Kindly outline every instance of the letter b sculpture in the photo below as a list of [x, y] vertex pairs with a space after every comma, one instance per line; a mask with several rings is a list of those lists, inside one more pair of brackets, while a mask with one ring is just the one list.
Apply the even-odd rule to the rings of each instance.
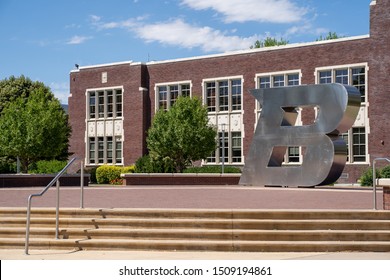
[[[240, 184], [266, 186], [312, 186], [330, 184], [336, 181], [340, 176], [344, 168], [347, 158], [347, 146], [340, 134], [346, 132], [353, 124], [359, 111], [361, 97], [359, 91], [354, 87], [337, 84], [323, 84], [317, 85], [260, 89], [250, 91], [259, 102], [262, 109], [240, 181]], [[299, 108], [317, 108], [315, 121], [309, 124], [299, 126], [295, 126]], [[284, 164], [285, 155], [288, 148], [298, 149], [302, 152], [301, 163], [297, 165]]]

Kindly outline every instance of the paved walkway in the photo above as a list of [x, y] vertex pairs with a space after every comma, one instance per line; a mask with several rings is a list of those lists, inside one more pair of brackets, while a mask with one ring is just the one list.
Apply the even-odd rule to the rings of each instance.
[[[369, 210], [373, 209], [373, 191], [369, 188], [353, 188], [349, 187], [339, 188], [332, 187], [302, 188], [276, 188], [228, 186], [121, 186], [98, 186], [94, 187], [86, 187], [84, 191], [84, 207], [89, 208], [180, 208], [235, 209], [365, 209]], [[0, 188], [0, 207], [26, 207], [28, 196], [33, 193], [39, 193], [43, 188]], [[80, 207], [80, 189], [76, 187], [63, 187], [60, 192], [60, 207]], [[32, 207], [50, 207], [55, 206], [56, 196], [56, 190], [54, 186], [42, 197], [34, 198]], [[383, 209], [383, 198], [382, 189], [377, 189], [377, 209]]]

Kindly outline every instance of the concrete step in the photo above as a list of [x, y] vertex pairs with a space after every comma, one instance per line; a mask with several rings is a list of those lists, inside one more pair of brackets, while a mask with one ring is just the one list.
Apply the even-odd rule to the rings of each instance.
[[[337, 251], [368, 251], [383, 252], [390, 251], [390, 211], [341, 211], [249, 210], [224, 210], [178, 209], [84, 209], [66, 208], [60, 210], [60, 230], [59, 239], [55, 240], [55, 210], [47, 208], [33, 208], [31, 220], [30, 248], [47, 249], [136, 250], [195, 250], [228, 251], [306, 252]], [[26, 208], [0, 208], [0, 248], [23, 248], [25, 244]]]
[[[353, 219], [376, 220], [390, 220], [390, 211], [386, 211], [380, 210], [376, 211], [372, 210], [304, 210], [268, 210], [224, 209], [104, 209], [88, 208], [84, 209], [74, 208], [60, 208], [60, 217], [78, 217], [101, 218], [135, 218], [139, 217], [146, 218], [203, 218], [240, 219], [333, 219]], [[10, 207], [6, 208], [0, 208], [0, 217], [26, 217], [26, 208], [16, 207]], [[55, 208], [32, 208], [31, 217], [48, 217], [48, 215], [55, 215]]]
[[[363, 241], [359, 242], [351, 241], [259, 241], [205, 240], [152, 240], [148, 239], [126, 240], [101, 239], [97, 240], [91, 239], [32, 239], [30, 242], [30, 249], [37, 249], [48, 250], [52, 249], [77, 250], [174, 250], [221, 251], [236, 251], [259, 252], [327, 252], [354, 251], [381, 252], [390, 252], [390, 242], [372, 241]], [[11, 248], [24, 248], [24, 239], [20, 239], [12, 238], [13, 239], [0, 238], [0, 248], [4, 249]]]
[[[196, 240], [200, 239], [217, 240], [241, 240], [264, 241], [304, 241], [308, 240], [317, 241], [346, 241], [350, 240], [359, 241], [390, 241], [390, 230], [366, 230], [362, 231], [350, 230], [285, 230], [281, 231], [269, 230], [242, 230], [208, 229], [146, 229], [142, 228], [138, 229], [94, 229], [74, 228], [60, 229], [59, 234], [59, 239], [106, 239], [110, 238], [121, 239], [179, 239]], [[30, 238], [55, 238], [55, 228], [31, 228], [30, 233]], [[7, 238], [16, 238], [25, 237], [25, 228], [17, 228], [12, 227], [8, 228], [0, 228], [0, 237]]]
[[[390, 229], [390, 220], [327, 220], [323, 219], [317, 220], [290, 220], [240, 219], [234, 219], [186, 218], [97, 218], [60, 218], [59, 223], [62, 228], [72, 227], [93, 228], [120, 228], [124, 227], [133, 228], [198, 228], [221, 229], [241, 229], [276, 230], [298, 230], [302, 229], [307, 230], [385, 230]], [[2, 217], [0, 220], [1, 227], [22, 227], [26, 225], [26, 218], [19, 217], [13, 218], [8, 218]], [[53, 227], [56, 222], [54, 218], [31, 218], [31, 226], [38, 227]]]

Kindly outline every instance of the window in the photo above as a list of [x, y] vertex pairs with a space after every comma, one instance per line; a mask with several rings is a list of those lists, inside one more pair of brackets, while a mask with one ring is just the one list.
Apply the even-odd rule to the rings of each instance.
[[86, 121], [87, 123], [85, 132], [87, 141], [85, 144], [86, 165], [113, 164], [122, 164], [122, 146], [123, 122], [122, 118], [123, 106], [123, 87], [114, 87], [112, 88], [105, 88], [93, 90], [87, 90], [86, 94], [87, 106]]
[[[282, 72], [277, 72], [273, 73], [261, 74], [256, 75], [257, 88], [269, 88], [274, 87], [295, 86], [300, 85], [300, 71], [292, 70], [294, 71]], [[285, 156], [284, 163], [295, 163], [300, 162], [300, 147], [288, 147], [287, 151]], [[259, 119], [261, 112], [261, 105], [257, 102], [256, 107], [257, 105], [256, 115], [257, 113], [257, 120]], [[300, 121], [300, 114], [297, 119], [297, 121]]]
[[[109, 136], [107, 137], [89, 137], [88, 140], [89, 141], [88, 145], [89, 149], [88, 158], [88, 164], [122, 164], [122, 137], [115, 137]], [[97, 151], [96, 148], [96, 142], [97, 144]], [[114, 149], [115, 146], [115, 151]]]
[[176, 101], [180, 96], [189, 97], [191, 96], [191, 86], [190, 82], [180, 82], [178, 83], [173, 83], [156, 85], [156, 110], [163, 109], [163, 110], [167, 110], [172, 106], [173, 106]]
[[318, 83], [320, 84], [333, 83], [337, 83], [354, 86], [358, 89], [361, 95], [361, 101], [362, 103], [366, 102], [366, 66], [349, 66], [351, 67], [345, 66], [346, 67], [340, 66], [342, 67], [337, 67], [333, 69], [329, 69], [319, 70], [317, 75]]
[[[319, 84], [334, 83], [339, 83], [356, 87], [361, 95], [362, 106], [365, 107], [367, 93], [366, 78], [368, 68], [366, 64], [356, 64], [354, 65], [346, 65], [331, 67], [326, 67], [317, 69], [317, 80]], [[367, 163], [368, 158], [367, 155], [366, 130], [363, 124], [368, 124], [367, 117], [366, 115], [361, 115], [361, 117], [364, 121], [351, 128], [348, 132], [341, 134], [341, 136], [347, 144], [348, 150], [347, 163]]]
[[366, 153], [365, 128], [363, 127], [356, 127], [352, 128], [352, 146], [353, 148], [352, 153], [353, 161], [356, 162], [365, 162], [366, 160]]
[[205, 102], [207, 106], [208, 112], [223, 112], [238, 111], [242, 109], [242, 81], [241, 77], [236, 79], [225, 79], [209, 81], [205, 81]]
[[235, 132], [219, 131], [218, 136], [219, 142], [217, 150], [212, 153], [207, 159], [207, 163], [219, 163], [219, 164], [223, 162], [229, 164], [242, 164], [242, 141], [241, 132]]
[[122, 117], [122, 89], [108, 89], [110, 90], [88, 91], [89, 109], [89, 119], [101, 118], [105, 118]]
[[216, 110], [216, 102], [215, 100], [216, 96], [215, 91], [216, 89], [215, 82], [209, 82], [207, 83], [206, 84], [206, 92], [207, 108], [209, 112], [215, 112]]
[[93, 118], [92, 119], [96, 117], [96, 96], [95, 92], [91, 92], [89, 98], [89, 118]]

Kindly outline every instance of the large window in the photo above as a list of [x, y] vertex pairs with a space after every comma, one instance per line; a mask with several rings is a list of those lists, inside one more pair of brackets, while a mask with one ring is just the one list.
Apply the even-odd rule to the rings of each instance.
[[241, 110], [242, 106], [242, 78], [233, 78], [231, 79], [211, 80], [204, 82], [205, 92], [205, 101], [207, 108], [209, 112], [222, 112], [237, 111]]
[[242, 87], [243, 80], [242, 76], [238, 76], [234, 77], [227, 77], [211, 79], [205, 79], [203, 82], [203, 98], [204, 102], [207, 107], [210, 122], [218, 129], [217, 139], [218, 147], [207, 159], [206, 163], [211, 164], [222, 164], [239, 165], [243, 163], [242, 138], [243, 138], [242, 109]]
[[[89, 103], [88, 101], [89, 106], [88, 111], [89, 111], [88, 115], [89, 115], [88, 119], [103, 118], [114, 118], [122, 116], [122, 89], [110, 89], [108, 90], [91, 90], [87, 92]], [[116, 106], [113, 105], [116, 104]]]
[[223, 162], [227, 164], [240, 164], [243, 162], [242, 153], [242, 141], [241, 132], [232, 132], [220, 131], [218, 134], [218, 146], [217, 150], [212, 153], [207, 159], [207, 163], [215, 163], [219, 164]]
[[121, 165], [123, 160], [122, 146], [123, 122], [122, 118], [123, 106], [123, 87], [118, 87], [116, 88], [105, 88], [101, 89], [87, 90], [86, 94], [87, 102], [87, 111], [86, 118], [87, 124], [86, 137], [87, 141], [86, 146], [86, 165], [116, 164]]
[[317, 79], [319, 84], [333, 83], [337, 83], [354, 86], [358, 89], [361, 95], [361, 99], [362, 103], [366, 102], [366, 65], [354, 65], [352, 66], [341, 66], [333, 68], [327, 69], [321, 69], [317, 71]]
[[92, 165], [97, 164], [122, 164], [122, 137], [115, 137], [109, 136], [107, 137], [88, 137], [88, 146], [89, 150], [88, 157], [88, 163]]
[[[300, 85], [300, 77], [301, 75], [299, 70], [292, 70], [294, 71], [268, 73], [260, 74], [256, 75], [256, 82], [257, 88], [270, 88]], [[292, 146], [287, 148], [286, 153], [284, 160], [284, 164], [289, 163], [297, 163], [301, 162], [301, 148], [299, 147]], [[257, 121], [260, 116], [261, 112], [261, 105], [257, 102], [256, 106], [257, 108], [256, 113], [257, 111]], [[301, 116], [301, 110], [299, 110], [299, 114], [297, 120], [299, 123]]]
[[171, 83], [157, 84], [156, 87], [156, 110], [163, 109], [163, 110], [167, 110], [171, 107], [172, 107], [175, 102], [178, 98], [180, 96], [191, 96], [191, 83], [189, 82], [180, 82], [176, 83]]
[[[361, 95], [362, 108], [365, 109], [367, 98], [367, 71], [368, 67], [365, 63], [362, 64], [334, 66], [318, 68], [316, 71], [317, 83], [321, 84], [334, 83], [339, 83], [356, 87], [359, 91]], [[367, 152], [367, 134], [365, 125], [368, 125], [367, 115], [363, 114], [367, 111], [361, 109], [359, 117], [360, 123], [355, 123], [353, 127], [347, 132], [341, 135], [346, 142], [348, 147], [348, 163], [367, 163], [368, 159]]]

